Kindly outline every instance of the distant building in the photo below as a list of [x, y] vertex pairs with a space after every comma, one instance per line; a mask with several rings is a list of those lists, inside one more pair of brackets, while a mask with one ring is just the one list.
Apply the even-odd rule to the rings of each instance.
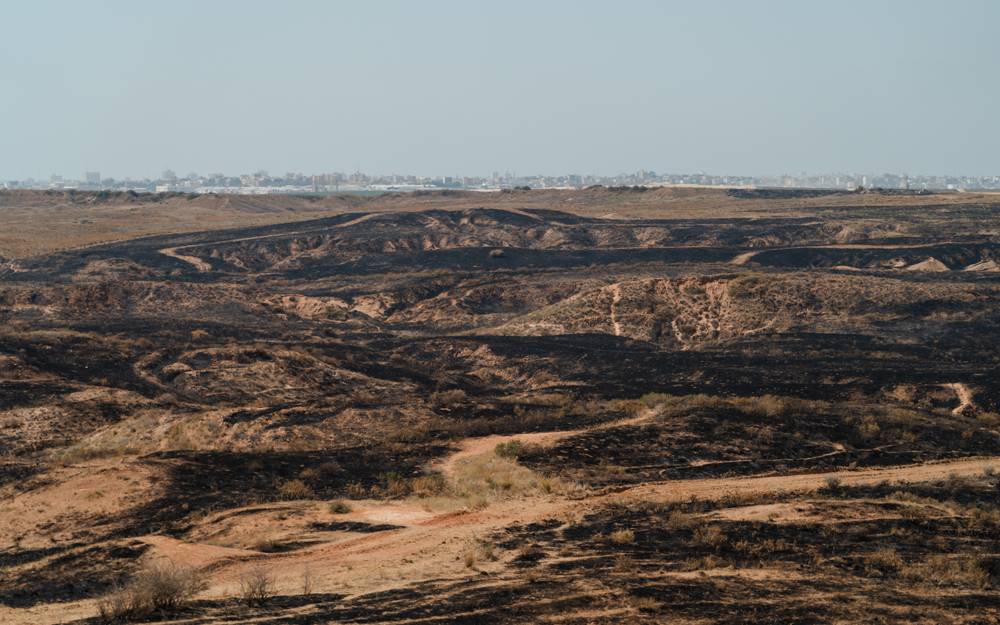
[[85, 174], [85, 181], [87, 185], [97, 186], [101, 184], [101, 179], [100, 172], [96, 171], [86, 171]]

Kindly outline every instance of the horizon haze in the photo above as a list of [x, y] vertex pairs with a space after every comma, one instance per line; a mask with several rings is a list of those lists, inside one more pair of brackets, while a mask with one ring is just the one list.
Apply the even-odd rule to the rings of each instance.
[[180, 2], [139, 7], [128, 2], [40, 2], [7, 7], [6, 22], [15, 25], [1, 41], [0, 131], [8, 148], [0, 152], [0, 179], [39, 178], [98, 170], [122, 177], [150, 177], [168, 166], [180, 171], [364, 171], [426, 175], [480, 175], [495, 171], [613, 174], [638, 170], [756, 175], [802, 172], [906, 172], [912, 174], [995, 175], [1000, 168], [993, 146], [1000, 140], [1000, 119], [991, 111], [1000, 91], [990, 74], [1000, 60], [1000, 43], [988, 30], [1000, 19], [1000, 5], [988, 2], [848, 2], [822, 7], [791, 2], [628, 2], [613, 9], [597, 2], [503, 3], [326, 3], [301, 0], [288, 3]]

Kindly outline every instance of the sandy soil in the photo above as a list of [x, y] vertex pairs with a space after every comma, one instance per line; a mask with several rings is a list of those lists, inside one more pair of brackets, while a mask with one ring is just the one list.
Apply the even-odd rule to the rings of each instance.
[[[162, 536], [145, 536], [153, 555], [206, 570], [211, 584], [206, 597], [231, 596], [243, 575], [262, 565], [273, 575], [279, 592], [297, 592], [306, 570], [312, 577], [316, 592], [345, 592], [354, 595], [395, 588], [422, 580], [460, 579], [505, 568], [503, 559], [467, 568], [462, 555], [475, 541], [512, 524], [574, 518], [605, 503], [649, 501], [672, 502], [750, 494], [811, 492], [835, 478], [845, 485], [875, 484], [882, 481], [917, 482], [980, 474], [989, 469], [1000, 470], [1000, 456], [866, 470], [741, 478], [677, 480], [643, 485], [614, 492], [596, 492], [580, 500], [557, 495], [541, 495], [497, 501], [480, 510], [455, 508], [454, 503], [426, 500], [351, 502], [352, 512], [336, 516], [337, 520], [367, 523], [390, 523], [400, 528], [364, 534], [353, 534], [288, 553], [268, 553], [179, 540]], [[526, 443], [548, 445], [581, 431], [569, 431], [469, 438], [437, 466], [448, 477], [461, 463], [479, 455], [491, 454], [498, 443], [516, 439]], [[41, 606], [28, 610], [0, 609], [0, 623], [43, 625], [93, 613], [92, 600], [65, 604]], [[124, 464], [117, 473], [114, 466], [104, 466], [75, 478], [68, 475], [57, 489], [77, 491], [109, 485], [109, 479], [125, 480], [121, 472], [135, 469]], [[43, 499], [49, 503], [68, 499], [51, 491], [23, 494], [3, 510], [9, 524], [8, 512], [23, 516]], [[796, 508], [783, 505], [742, 509], [747, 518], [809, 517], [808, 505]], [[332, 515], [314, 501], [279, 505], [298, 507], [296, 515], [288, 515], [299, 525], [310, 519], [329, 521]], [[237, 516], [246, 519], [267, 511], [270, 506], [260, 506]], [[35, 516], [26, 519], [27, 526], [37, 526], [41, 520]], [[281, 532], [281, 524], [271, 522], [270, 531]], [[630, 422], [649, 418], [647, 413]]]

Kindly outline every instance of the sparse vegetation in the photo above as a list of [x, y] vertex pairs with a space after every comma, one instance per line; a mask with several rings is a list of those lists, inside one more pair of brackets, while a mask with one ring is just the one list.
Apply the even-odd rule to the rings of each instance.
[[[799, 195], [764, 189], [740, 194], [651, 188], [639, 193], [605, 189], [350, 198], [262, 198], [162, 197], [157, 208], [232, 224], [230, 204], [264, 220], [278, 207], [294, 215], [335, 206], [337, 215], [300, 226], [263, 227], [241, 220], [239, 232], [173, 234], [0, 263], [0, 525], [1, 611], [23, 621], [56, 621], [99, 595], [102, 621], [408, 621], [459, 615], [481, 621], [876, 622], [986, 622], [996, 616], [1000, 515], [994, 457], [1000, 441], [998, 363], [997, 198], [981, 196]], [[166, 223], [142, 198], [79, 195], [58, 200], [84, 230], [106, 223], [99, 211], [145, 215], [153, 232]], [[202, 556], [215, 586], [200, 595], [201, 577], [183, 569], [152, 575], [141, 565], [156, 553]], [[23, 219], [4, 206], [8, 246]], [[912, 269], [932, 256], [939, 273]]]
[[98, 601], [99, 618], [106, 623], [124, 622], [134, 620], [144, 619], [155, 613], [169, 613], [175, 611], [185, 602], [205, 588], [203, 577], [193, 569], [177, 566], [168, 562], [154, 562], [146, 565], [123, 586], [115, 589], [109, 594]]

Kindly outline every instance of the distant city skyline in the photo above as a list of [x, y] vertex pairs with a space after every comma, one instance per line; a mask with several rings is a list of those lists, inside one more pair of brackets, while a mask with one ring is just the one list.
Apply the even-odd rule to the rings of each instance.
[[508, 170], [479, 176], [394, 174], [329, 172], [307, 174], [292, 172], [273, 174], [263, 170], [233, 175], [217, 173], [203, 175], [193, 172], [179, 176], [173, 169], [165, 169], [157, 177], [120, 179], [102, 176], [100, 171], [88, 170], [78, 180], [53, 173], [48, 179], [0, 180], [0, 188], [107, 190], [125, 190], [145, 192], [228, 193], [312, 193], [410, 191], [432, 189], [494, 190], [519, 187], [544, 188], [582, 188], [590, 186], [654, 186], [685, 185], [731, 187], [777, 187], [843, 189], [875, 188], [917, 190], [1000, 190], [1000, 176], [911, 175], [904, 173], [876, 173], [788, 174], [765, 176], [715, 174], [703, 172], [685, 173], [661, 173], [646, 169], [609, 176], [594, 174], [565, 174], [553, 176], [519, 173]]

